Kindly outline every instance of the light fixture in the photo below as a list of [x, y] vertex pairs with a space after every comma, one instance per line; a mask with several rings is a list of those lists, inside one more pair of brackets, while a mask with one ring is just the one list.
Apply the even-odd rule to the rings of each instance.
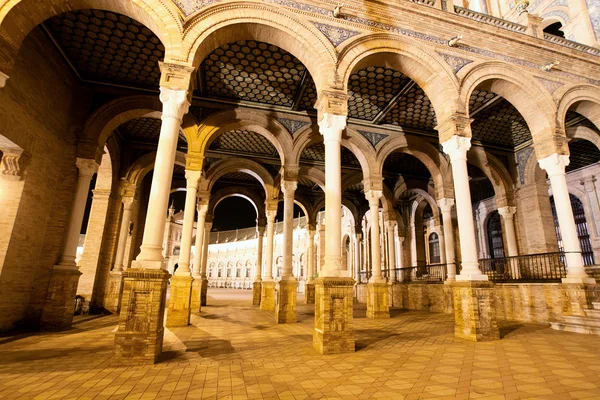
[[341, 12], [341, 8], [345, 5], [342, 3], [336, 6], [333, 12], [333, 16], [336, 18], [340, 18], [342, 16]]
[[554, 61], [550, 62], [544, 65], [542, 68], [543, 71], [547, 72], [554, 68], [555, 67], [561, 63], [557, 60]]
[[460, 34], [458, 34], [458, 35], [450, 39], [447, 44], [448, 44], [449, 47], [454, 47], [459, 41], [463, 39], [463, 36]]

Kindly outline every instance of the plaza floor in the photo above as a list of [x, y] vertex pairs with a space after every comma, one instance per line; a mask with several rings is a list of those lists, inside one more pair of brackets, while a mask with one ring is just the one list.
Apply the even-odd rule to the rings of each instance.
[[163, 359], [158, 365], [138, 367], [116, 367], [111, 363], [113, 335], [117, 321], [117, 316], [98, 316], [76, 317], [73, 329], [66, 332], [27, 334], [0, 337], [0, 399], [186, 399], [472, 399], [577, 399], [581, 398], [600, 399], [600, 337], [554, 331], [544, 326], [501, 322], [501, 341], [475, 343], [453, 338], [453, 315], [424, 312], [393, 310], [390, 320], [368, 320], [364, 306], [356, 305], [355, 312], [356, 353], [323, 357], [312, 350], [313, 306], [299, 305], [297, 324], [276, 325], [272, 313], [262, 312], [250, 305], [252, 292], [228, 289], [209, 289], [209, 303], [200, 315], [194, 315], [190, 327], [166, 330]]

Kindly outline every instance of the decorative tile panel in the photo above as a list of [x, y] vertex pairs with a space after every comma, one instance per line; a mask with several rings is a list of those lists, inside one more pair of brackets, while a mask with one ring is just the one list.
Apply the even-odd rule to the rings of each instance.
[[519, 176], [520, 184], [525, 184], [525, 170], [528, 160], [531, 155], [533, 151], [533, 147], [528, 147], [523, 149], [516, 153], [517, 168]]
[[376, 133], [358, 130], [359, 133], [363, 136], [372, 144], [374, 148], [378, 145], [377, 144], [389, 136], [385, 134]]
[[277, 119], [281, 124], [285, 126], [288, 131], [293, 135], [301, 129], [306, 126], [311, 124], [310, 122], [304, 121], [293, 120], [285, 118], [277, 118]]
[[346, 29], [339, 27], [321, 23], [313, 21], [311, 21], [328, 39], [332, 44], [336, 47], [342, 43], [350, 38], [360, 34], [360, 32]]
[[473, 62], [474, 61], [470, 60], [460, 57], [443, 53], [438, 53], [439, 55], [443, 57], [446, 62], [452, 67], [455, 73], [456, 73], [465, 66]]
[[212, 4], [219, 0], [172, 0], [175, 4], [182, 12], [186, 17], [191, 15], [203, 8]]

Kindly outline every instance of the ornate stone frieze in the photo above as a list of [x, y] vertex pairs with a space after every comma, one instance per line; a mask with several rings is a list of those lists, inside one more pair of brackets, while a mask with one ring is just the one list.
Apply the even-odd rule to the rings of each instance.
[[288, 131], [293, 135], [294, 135], [300, 130], [304, 127], [310, 124], [310, 122], [304, 121], [293, 120], [285, 118], [277, 118], [277, 119], [281, 124], [285, 126]]
[[328, 39], [336, 47], [350, 38], [360, 34], [360, 32], [346, 29], [339, 27], [312, 21], [312, 22]]
[[363, 136], [371, 143], [374, 148], [378, 145], [377, 144], [383, 140], [388, 137], [388, 135], [379, 133], [363, 131], [359, 130], [357, 131]]
[[528, 147], [517, 152], [516, 156], [517, 162], [517, 166], [520, 184], [525, 184], [525, 169], [529, 158], [533, 151], [533, 147]]
[[465, 66], [474, 61], [470, 60], [460, 57], [443, 53], [437, 53], [439, 54], [443, 57], [446, 62], [452, 67], [455, 73], [456, 73]]

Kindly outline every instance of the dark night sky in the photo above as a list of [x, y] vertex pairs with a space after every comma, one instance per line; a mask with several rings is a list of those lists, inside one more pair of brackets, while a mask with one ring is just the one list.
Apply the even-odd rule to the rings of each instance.
[[250, 201], [244, 198], [235, 196], [227, 198], [221, 201], [217, 206], [214, 213], [213, 226], [213, 230], [222, 231], [247, 228], [256, 226], [256, 210]]

